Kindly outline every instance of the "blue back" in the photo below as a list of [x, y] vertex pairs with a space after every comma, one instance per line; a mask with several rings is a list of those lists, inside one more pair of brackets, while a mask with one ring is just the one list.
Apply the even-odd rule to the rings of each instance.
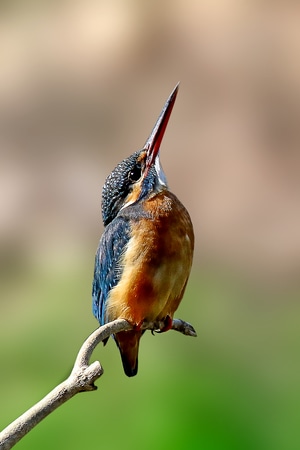
[[118, 283], [122, 274], [123, 268], [120, 264], [122, 256], [126, 249], [126, 246], [130, 238], [130, 224], [128, 219], [122, 216], [118, 216], [107, 225], [100, 240], [95, 259], [95, 264], [93, 286], [92, 292], [93, 308], [93, 313], [101, 325], [106, 323], [105, 315], [108, 297], [110, 290], [114, 288]]

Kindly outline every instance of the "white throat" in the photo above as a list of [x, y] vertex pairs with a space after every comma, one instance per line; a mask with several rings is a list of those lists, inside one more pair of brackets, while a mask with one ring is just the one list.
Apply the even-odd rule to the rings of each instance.
[[155, 169], [158, 176], [159, 182], [159, 184], [165, 187], [167, 187], [167, 181], [166, 176], [164, 172], [160, 162], [159, 155], [157, 155], [157, 156], [155, 159]]

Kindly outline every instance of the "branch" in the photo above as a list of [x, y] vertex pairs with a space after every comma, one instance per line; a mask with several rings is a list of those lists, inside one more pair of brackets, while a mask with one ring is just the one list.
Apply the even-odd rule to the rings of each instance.
[[[0, 434], [0, 450], [9, 450], [43, 419], [62, 404], [79, 392], [96, 390], [97, 388], [94, 383], [103, 373], [103, 369], [98, 361], [89, 365], [90, 358], [96, 346], [101, 342], [112, 334], [132, 329], [132, 325], [123, 319], [119, 319], [102, 326], [95, 330], [85, 341], [79, 351], [73, 368], [69, 377], [55, 388], [46, 396], [4, 429]], [[172, 329], [190, 336], [196, 336], [196, 333], [192, 325], [179, 319], [173, 319]], [[148, 329], [152, 331], [158, 331], [166, 325], [162, 322], [152, 322], [142, 324], [142, 329]]]

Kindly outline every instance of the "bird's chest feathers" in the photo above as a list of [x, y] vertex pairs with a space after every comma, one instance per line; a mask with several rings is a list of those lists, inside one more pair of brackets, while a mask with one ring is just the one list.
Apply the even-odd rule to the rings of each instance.
[[138, 323], [142, 320], [155, 320], [173, 314], [181, 300], [191, 267], [193, 248], [193, 236], [190, 219], [184, 207], [179, 203], [175, 202], [176, 197], [171, 196], [160, 193], [145, 203], [144, 208], [148, 216], [132, 222], [131, 237], [121, 259], [122, 275], [119, 283], [111, 292], [108, 300], [107, 315], [110, 320], [119, 317], [123, 317], [132, 322]]

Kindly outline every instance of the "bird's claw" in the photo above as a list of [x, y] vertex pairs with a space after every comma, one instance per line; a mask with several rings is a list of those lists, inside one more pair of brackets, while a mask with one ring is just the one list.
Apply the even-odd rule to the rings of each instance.
[[168, 314], [164, 320], [159, 322], [160, 327], [159, 325], [156, 330], [153, 330], [158, 333], [162, 333], [170, 330], [171, 328], [172, 330], [173, 321], [172, 319]]

